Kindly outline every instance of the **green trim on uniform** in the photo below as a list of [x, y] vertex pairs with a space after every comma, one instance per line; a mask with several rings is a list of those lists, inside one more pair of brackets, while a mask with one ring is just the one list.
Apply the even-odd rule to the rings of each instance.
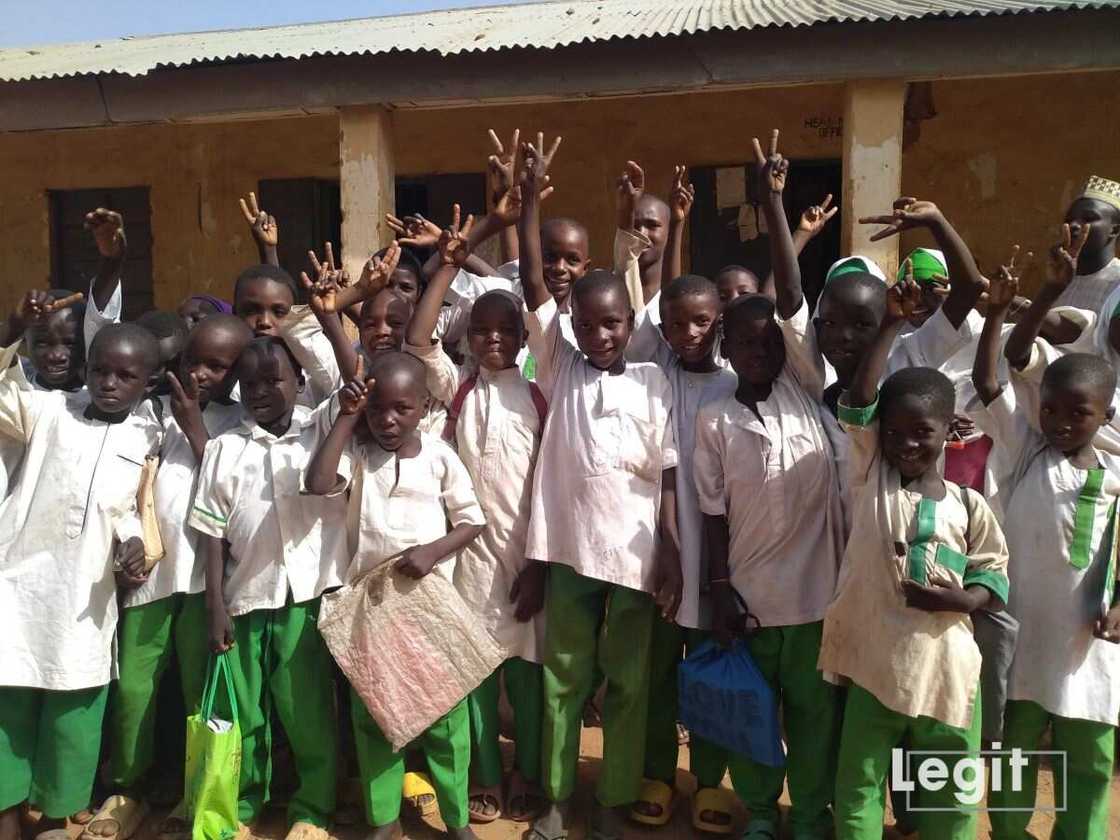
[[1081, 570], [1088, 568], [1091, 560], [1090, 552], [1096, 515], [1096, 505], [1101, 496], [1105, 472], [1102, 468], [1090, 469], [1085, 483], [1080, 492], [1076, 503], [1073, 534], [1070, 550], [1069, 563], [1075, 568]]
[[983, 586], [999, 598], [1002, 603], [1006, 604], [1009, 596], [1009, 580], [1004, 574], [984, 569], [976, 569], [967, 571], [963, 579], [963, 586], [978, 585]]
[[871, 404], [861, 407], [852, 407], [840, 402], [837, 407], [837, 418], [839, 422], [852, 426], [866, 427], [877, 418], [879, 403], [877, 394], [875, 399]]
[[194, 506], [193, 511], [210, 518], [222, 524], [228, 524], [228, 520], [226, 518], [216, 514], [201, 507]]
[[926, 565], [926, 556], [929, 544], [936, 530], [936, 501], [928, 498], [922, 498], [919, 502], [916, 514], [916, 529], [914, 538], [910, 542], [907, 556], [908, 564], [908, 578], [920, 584], [925, 585], [929, 582]]
[[966, 555], [956, 551], [943, 543], [937, 545], [934, 557], [936, 563], [941, 566], [954, 572], [959, 575], [964, 576], [966, 572], [968, 563], [968, 558]]

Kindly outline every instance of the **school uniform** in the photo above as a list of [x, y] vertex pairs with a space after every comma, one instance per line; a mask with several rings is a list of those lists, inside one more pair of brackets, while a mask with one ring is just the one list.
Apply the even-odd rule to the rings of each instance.
[[[340, 496], [349, 490], [347, 519], [351, 560], [347, 576], [350, 580], [387, 562], [395, 562], [406, 549], [442, 538], [452, 526], [487, 524], [466, 468], [452, 449], [440, 439], [421, 434], [421, 449], [415, 457], [402, 459], [373, 443], [351, 444], [339, 460], [339, 480], [331, 495]], [[414, 744], [423, 748], [443, 819], [448, 828], [461, 828], [469, 824], [468, 781], [471, 753], [469, 708], [466, 697], [418, 738]], [[389, 824], [399, 819], [405, 750], [395, 753], [358, 695], [351, 690], [351, 715], [362, 783], [362, 793], [367, 819], [375, 827]], [[441, 573], [449, 560], [442, 561], [433, 573]]]
[[[834, 597], [825, 615], [819, 667], [832, 682], [850, 683], [842, 727], [835, 805], [837, 839], [881, 838], [883, 819], [883, 783], [889, 771], [891, 749], [905, 740], [911, 749], [977, 753], [980, 743], [979, 687], [981, 658], [968, 616], [907, 607], [901, 584], [903, 580], [950, 580], [961, 586], [982, 585], [1004, 604], [1007, 598], [1007, 548], [996, 518], [980, 495], [943, 480], [934, 468], [902, 488], [899, 473], [881, 456], [876, 404], [855, 410], [840, 403], [840, 418], [851, 440], [850, 483], [853, 495], [853, 522]], [[956, 811], [952, 784], [936, 792], [922, 791], [922, 806], [946, 807], [945, 811], [919, 814], [919, 829], [932, 837], [961, 840], [975, 836], [975, 813]], [[906, 547], [905, 555], [897, 555], [896, 543]]]
[[115, 676], [114, 635], [117, 624], [117, 594], [112, 561], [114, 544], [142, 535], [135, 503], [144, 458], [159, 447], [160, 428], [144, 412], [135, 412], [117, 424], [88, 417], [89, 392], [78, 395], [30, 390], [17, 382], [10, 366], [18, 347], [14, 344], [0, 350], [0, 433], [25, 446], [21, 477], [0, 506], [0, 702], [0, 810], [29, 799], [49, 817], [65, 817], [88, 805], [98, 758], [108, 682]]
[[[697, 423], [694, 478], [702, 514], [727, 517], [729, 532], [728, 564], [730, 581], [762, 626], [748, 641], [751, 654], [782, 702], [788, 745], [787, 767], [792, 801], [791, 820], [798, 837], [822, 837], [828, 832], [834, 773], [836, 726], [836, 694], [817, 671], [822, 619], [834, 591], [843, 543], [839, 489], [830, 445], [822, 424], [820, 400], [823, 382], [813, 366], [798, 367], [796, 355], [788, 356], [766, 399], [756, 404], [757, 414], [732, 395], [701, 407]], [[778, 804], [787, 772], [732, 755], [736, 790], [750, 809], [753, 826], [777, 831]], [[802, 336], [809, 325], [804, 306], [802, 315], [781, 323], [782, 333], [797, 332]]]
[[301, 494], [302, 474], [315, 450], [329, 430], [338, 405], [333, 399], [311, 411], [296, 405], [288, 431], [275, 437], [246, 416], [236, 428], [208, 442], [188, 523], [194, 530], [229, 543], [223, 590], [236, 644], [229, 653], [242, 737], [239, 818], [247, 823], [256, 818], [267, 800], [271, 770], [269, 709], [274, 706], [290, 742], [300, 782], [288, 805], [288, 823], [307, 822], [326, 828], [334, 813], [337, 764], [337, 740], [334, 716], [333, 663], [316, 626], [322, 591], [341, 585], [348, 559], [345, 502], [341, 499]]
[[[1116, 504], [1120, 491], [1120, 458], [1097, 450], [1098, 469], [1078, 469], [1038, 432], [1032, 406], [1015, 400], [1012, 387], [1008, 387], [985, 408], [988, 429], [999, 445], [1012, 451], [1013, 469], [1005, 484], [1012, 488], [1007, 504], [1009, 563], [1011, 594], [1008, 608], [1021, 624], [1018, 643], [1010, 673], [1003, 749], [1037, 750], [1046, 727], [1053, 727], [1053, 749], [1066, 752], [1066, 808], [1055, 815], [1056, 835], [1101, 840], [1107, 839], [1110, 789], [1114, 757], [1115, 730], [1120, 714], [1120, 646], [1093, 637], [1094, 624], [1112, 603], [1116, 576]], [[1021, 811], [992, 811], [993, 837], [999, 840], [1023, 837], [1036, 799], [1037, 765], [1032, 761], [1025, 769], [1023, 790], [992, 791], [992, 808], [1017, 808]]]
[[1055, 307], [1071, 307], [1097, 313], [1101, 312], [1104, 303], [1120, 286], [1120, 258], [1114, 258], [1097, 272], [1086, 275], [1075, 275], [1071, 282], [1061, 294], [1055, 303]]
[[672, 386], [657, 365], [629, 363], [616, 375], [595, 369], [561, 334], [556, 303], [551, 299], [527, 316], [530, 347], [537, 362], [537, 380], [551, 405], [536, 468], [526, 556], [552, 564], [546, 604], [545, 685], [544, 788], [552, 801], [567, 801], [574, 787], [582, 707], [592, 691], [597, 665], [608, 684], [604, 711], [604, 756], [596, 797], [606, 807], [635, 801], [641, 780], [648, 697], [648, 653], [652, 626], [661, 472], [678, 464], [671, 416]]
[[[110, 753], [110, 778], [116, 787], [126, 789], [135, 784], [152, 765], [155, 745], [156, 699], [161, 679], [174, 653], [178, 666], [184, 706], [190, 713], [200, 703], [207, 665], [205, 578], [206, 557], [202, 537], [188, 522], [199, 465], [190, 444], [165, 400], [162, 411], [164, 433], [159, 467], [154, 484], [154, 510], [165, 552], [143, 585], [125, 594], [119, 623], [120, 675], [115, 687], [109, 723]], [[242, 419], [242, 406], [210, 401], [201, 414], [211, 440], [238, 426]]]
[[481, 535], [458, 555], [452, 580], [464, 601], [471, 606], [506, 652], [508, 661], [467, 698], [471, 724], [472, 765], [476, 782], [484, 788], [500, 784], [502, 777], [498, 709], [500, 683], [503, 677], [514, 713], [516, 768], [527, 781], [537, 781], [540, 771], [542, 696], [540, 657], [544, 634], [544, 619], [542, 613], [525, 623], [517, 621], [510, 595], [517, 577], [527, 565], [525, 551], [533, 471], [543, 425], [543, 400], [535, 401], [530, 383], [516, 366], [496, 372], [483, 368], [467, 369], [456, 366], [438, 342], [424, 347], [406, 345], [406, 350], [421, 359], [428, 370], [427, 383], [432, 397], [452, 406], [463, 388], [470, 389], [460, 398], [452, 442], [469, 473], [487, 524]]

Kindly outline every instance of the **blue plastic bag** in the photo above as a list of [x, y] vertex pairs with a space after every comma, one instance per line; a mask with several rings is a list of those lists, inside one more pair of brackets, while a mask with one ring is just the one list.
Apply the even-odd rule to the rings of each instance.
[[784, 766], [784, 760], [777, 706], [773, 691], [751, 658], [744, 641], [736, 640], [730, 649], [723, 649], [713, 641], [706, 641], [684, 660], [678, 668], [680, 721], [691, 733], [762, 764], [773, 767]]

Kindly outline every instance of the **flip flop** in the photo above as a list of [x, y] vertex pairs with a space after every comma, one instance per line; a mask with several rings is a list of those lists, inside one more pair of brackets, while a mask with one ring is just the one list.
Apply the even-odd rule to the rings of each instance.
[[88, 824], [93, 818], [94, 814], [92, 810], [88, 808], [84, 808], [69, 817], [69, 821], [74, 824], [84, 826]]
[[[643, 779], [638, 799], [631, 807], [629, 815], [631, 820], [640, 824], [655, 827], [660, 827], [665, 825], [671, 820], [676, 802], [676, 792], [669, 784], [659, 780]], [[657, 814], [646, 813], [638, 809], [638, 805], [652, 806], [659, 809]]]
[[409, 803], [421, 816], [426, 817], [434, 815], [438, 810], [438, 802], [435, 790], [427, 774], [419, 772], [405, 772], [402, 788], [402, 800]]
[[[81, 833], [79, 840], [129, 840], [138, 830], [149, 810], [147, 803], [118, 794], [108, 797]], [[116, 823], [116, 830], [109, 833], [93, 832], [93, 828], [100, 823]]]
[[[506, 817], [517, 822], [531, 822], [542, 813], [547, 804], [544, 794], [538, 787], [527, 782], [519, 771], [514, 770], [508, 778], [505, 812]], [[516, 805], [517, 801], [522, 803], [521, 808]]]
[[501, 792], [499, 786], [490, 786], [486, 787], [471, 785], [468, 791], [468, 804], [469, 818], [471, 822], [482, 824], [488, 824], [497, 820], [502, 814]]
[[[734, 833], [734, 814], [732, 810], [735, 796], [732, 792], [724, 788], [717, 788], [708, 787], [698, 789], [692, 799], [691, 813], [692, 825], [696, 830], [714, 834], [727, 835]], [[721, 814], [727, 817], [726, 823], [706, 820], [702, 817], [706, 814]]]

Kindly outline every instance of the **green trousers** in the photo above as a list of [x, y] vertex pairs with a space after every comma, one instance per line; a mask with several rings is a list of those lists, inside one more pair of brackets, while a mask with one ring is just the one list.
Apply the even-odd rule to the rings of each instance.
[[239, 818], [246, 824], [257, 818], [268, 799], [271, 776], [271, 749], [270, 712], [273, 704], [290, 744], [299, 784], [290, 801], [287, 815], [289, 825], [302, 821], [327, 828], [335, 810], [338, 742], [335, 710], [332, 659], [317, 629], [319, 599], [272, 610], [258, 610], [233, 618], [235, 645], [229, 655], [242, 737], [242, 760], [239, 801]]
[[22, 687], [0, 687], [0, 812], [27, 800], [50, 818], [63, 818], [89, 806], [101, 745], [101, 735], [108, 690], [108, 685], [72, 691], [54, 691]]
[[575, 785], [583, 707], [592, 690], [597, 665], [608, 683], [603, 708], [603, 757], [595, 796], [602, 806], [616, 806], [633, 802], [639, 795], [643, 766], [649, 684], [649, 649], [655, 610], [651, 595], [582, 576], [566, 565], [551, 564], [546, 604], [548, 626], [544, 662], [544, 730], [542, 742], [544, 787], [546, 795], [555, 803], [570, 799]]
[[143, 605], [123, 609], [118, 624], [119, 680], [113, 684], [109, 706], [110, 772], [114, 788], [125, 790], [132, 788], [150, 768], [154, 759], [157, 698], [160, 682], [174, 651], [178, 660], [184, 705], [190, 715], [197, 708], [205, 679], [208, 654], [206, 633], [207, 619], [204, 593], [194, 595], [178, 594]]
[[499, 702], [501, 682], [504, 677], [508, 697], [514, 713], [515, 745], [515, 768], [526, 781], [534, 782], [539, 779], [541, 759], [541, 724], [543, 711], [542, 666], [514, 656], [507, 660], [467, 698], [471, 737], [471, 769], [476, 783], [484, 788], [501, 784], [503, 773], [502, 758], [499, 743]]
[[814, 622], [809, 624], [761, 628], [748, 641], [750, 654], [761, 672], [773, 689], [781, 708], [788, 751], [785, 767], [770, 767], [736, 754], [728, 755], [736, 792], [751, 812], [751, 826], [765, 825], [776, 829], [779, 821], [778, 801], [787, 778], [791, 798], [790, 820], [796, 839], [826, 837], [832, 822], [829, 806], [833, 797], [838, 734], [837, 690], [823, 680], [817, 666], [824, 622]]
[[[672, 787], [675, 781], [679, 750], [676, 724], [678, 717], [678, 667], [683, 646], [690, 652], [710, 636], [706, 631], [687, 629], [654, 616], [649, 660], [650, 679], [645, 752], [645, 777], [667, 783]], [[697, 780], [698, 788], [715, 788], [721, 785], [728, 763], [728, 753], [723, 748], [692, 733], [690, 737], [690, 770]]]
[[[836, 780], [836, 840], [881, 840], [884, 820], [884, 783], [890, 774], [893, 748], [905, 741], [910, 750], [936, 752], [947, 762], [955, 754], [977, 756], [980, 749], [981, 705], [978, 691], [969, 729], [956, 728], [927, 717], [910, 717], [887, 709], [869, 692], [854, 684], [848, 690], [844, 715]], [[957, 789], [951, 781], [939, 790], [920, 790], [920, 808], [944, 808], [910, 812], [921, 835], [939, 840], [975, 840], [977, 810], [959, 806], [955, 796]], [[916, 774], [911, 771], [908, 775], [912, 780]]]
[[468, 792], [471, 752], [470, 718], [466, 700], [461, 701], [414, 742], [399, 752], [394, 752], [361, 700], [351, 689], [350, 707], [367, 821], [374, 827], [388, 825], [399, 818], [405, 769], [405, 752], [413, 746], [422, 747], [436, 793], [442, 819], [449, 829], [464, 828], [469, 823]]
[[[1052, 840], [1107, 840], [1109, 827], [1109, 798], [1115, 751], [1115, 726], [1053, 715], [1034, 702], [1012, 700], [1006, 706], [1002, 750], [1017, 748], [1027, 751], [1037, 750], [1045, 730], [1052, 726], [1053, 750], [1065, 753], [1065, 779], [1061, 775], [1060, 756], [1054, 756], [1054, 785], [1056, 806], [1065, 805], [1065, 810], [1056, 811]], [[988, 793], [993, 840], [1027, 840], [1027, 827], [1033, 814], [1037, 787], [1038, 759], [1028, 756], [1029, 761], [1021, 771], [1022, 783], [1018, 791], [1012, 790], [1011, 773], [1008, 762], [1004, 761], [1000, 772], [1001, 790]], [[996, 811], [1000, 808], [1021, 809], [1014, 811]]]

